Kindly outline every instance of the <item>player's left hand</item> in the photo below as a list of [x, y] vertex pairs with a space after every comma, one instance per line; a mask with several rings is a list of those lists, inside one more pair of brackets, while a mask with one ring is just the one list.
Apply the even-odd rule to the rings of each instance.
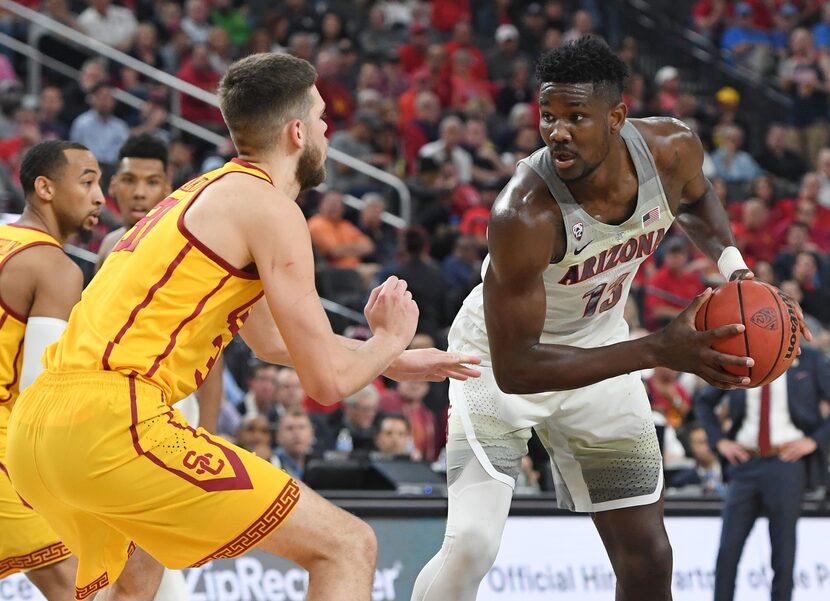
[[817, 448], [817, 444], [815, 440], [809, 437], [804, 437], [789, 443], [785, 444], [779, 454], [779, 458], [783, 461], [788, 462], [794, 462], [809, 454], [813, 453]]
[[471, 378], [478, 378], [481, 372], [468, 366], [478, 364], [482, 361], [478, 357], [445, 352], [434, 348], [423, 349], [407, 350], [396, 358], [383, 374], [387, 377], [397, 381], [422, 381], [439, 382], [444, 380], [448, 377], [461, 381]]

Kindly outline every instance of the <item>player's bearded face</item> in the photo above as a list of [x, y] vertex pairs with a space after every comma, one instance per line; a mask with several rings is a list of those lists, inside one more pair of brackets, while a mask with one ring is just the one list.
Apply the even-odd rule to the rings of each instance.
[[300, 186], [301, 190], [307, 190], [315, 187], [324, 182], [326, 177], [325, 160], [322, 149], [318, 146], [312, 145], [307, 145], [300, 157], [297, 164], [295, 177]]

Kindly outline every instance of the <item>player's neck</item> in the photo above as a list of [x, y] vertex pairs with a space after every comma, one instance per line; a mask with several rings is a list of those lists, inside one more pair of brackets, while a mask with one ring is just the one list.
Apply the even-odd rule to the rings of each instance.
[[238, 158], [265, 172], [270, 178], [275, 188], [292, 199], [296, 199], [301, 190], [295, 176], [296, 170], [296, 161], [284, 155], [280, 156], [268, 156], [262, 155], [240, 154]]
[[27, 205], [24, 210], [19, 220], [14, 224], [39, 230], [45, 232], [62, 244], [66, 242], [69, 234], [61, 232], [58, 222], [53, 213], [46, 211]]

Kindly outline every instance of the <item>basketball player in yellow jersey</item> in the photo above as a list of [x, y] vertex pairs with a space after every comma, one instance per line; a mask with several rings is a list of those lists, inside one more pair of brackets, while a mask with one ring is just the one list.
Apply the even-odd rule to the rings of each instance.
[[74, 309], [61, 340], [47, 349], [43, 360], [47, 370], [20, 396], [9, 424], [9, 471], [16, 488], [50, 522], [79, 560], [75, 597], [81, 600], [113, 584], [99, 599], [150, 599], [158, 582], [157, 572], [136, 569], [136, 545], [168, 567], [177, 568], [241, 554], [253, 546], [291, 559], [309, 571], [308, 601], [367, 601], [371, 594], [377, 545], [370, 527], [297, 483], [269, 463], [202, 430], [189, 428], [169, 404], [196, 389], [229, 339], [238, 331], [257, 355], [268, 362], [294, 365], [306, 391], [319, 402], [332, 405], [384, 373], [399, 380], [476, 376], [473, 358], [431, 350], [403, 352], [415, 333], [418, 311], [404, 282], [393, 277], [371, 292], [364, 314], [374, 334], [366, 343], [334, 336], [315, 289], [313, 257], [307, 225], [295, 199], [299, 192], [323, 182], [326, 141], [325, 105], [314, 84], [317, 72], [306, 61], [285, 55], [259, 53], [231, 65], [220, 87], [220, 104], [240, 158], [183, 186], [162, 202], [121, 239]]
[[[166, 144], [149, 133], [129, 137], [120, 150], [117, 168], [109, 183], [109, 195], [115, 200], [120, 212], [123, 226], [111, 232], [102, 240], [96, 265], [97, 273], [119, 239], [172, 191], [167, 171], [168, 165], [168, 152]], [[178, 401], [178, 408], [192, 425], [199, 425], [211, 432], [215, 432], [222, 398], [222, 388], [221, 379], [223, 364], [221, 354], [206, 379], [205, 383], [196, 393]]]
[[103, 198], [99, 185], [100, 169], [93, 155], [83, 145], [50, 140], [37, 145], [28, 151], [21, 164], [20, 176], [26, 199], [26, 207], [21, 218], [15, 224], [0, 226], [0, 578], [22, 570], [50, 601], [68, 601], [73, 598], [76, 561], [48, 523], [20, 498], [11, 485], [6, 467], [6, 429], [10, 413], [20, 391], [31, 382], [41, 370], [41, 357], [46, 346], [57, 340], [65, 326], [72, 307], [80, 298], [83, 281], [81, 271], [64, 253], [61, 246], [68, 236], [81, 227], [90, 228], [96, 224]]

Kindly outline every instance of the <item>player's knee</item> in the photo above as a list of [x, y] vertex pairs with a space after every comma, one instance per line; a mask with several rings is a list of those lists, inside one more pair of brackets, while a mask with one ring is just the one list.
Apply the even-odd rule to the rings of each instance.
[[626, 572], [637, 582], [648, 580], [656, 582], [669, 579], [672, 567], [672, 550], [668, 538], [664, 535], [659, 535], [651, 538], [646, 542], [634, 553], [627, 553], [625, 559], [627, 568]]
[[332, 547], [328, 549], [335, 559], [340, 560], [346, 559], [351, 562], [374, 566], [377, 558], [377, 541], [373, 530], [367, 523], [357, 518], [350, 517], [347, 523], [340, 528], [338, 539]]
[[449, 550], [453, 564], [467, 573], [473, 574], [482, 578], [492, 566], [495, 561], [499, 547], [499, 539], [497, 535], [488, 531], [484, 524], [470, 524], [458, 529], [452, 537]]

